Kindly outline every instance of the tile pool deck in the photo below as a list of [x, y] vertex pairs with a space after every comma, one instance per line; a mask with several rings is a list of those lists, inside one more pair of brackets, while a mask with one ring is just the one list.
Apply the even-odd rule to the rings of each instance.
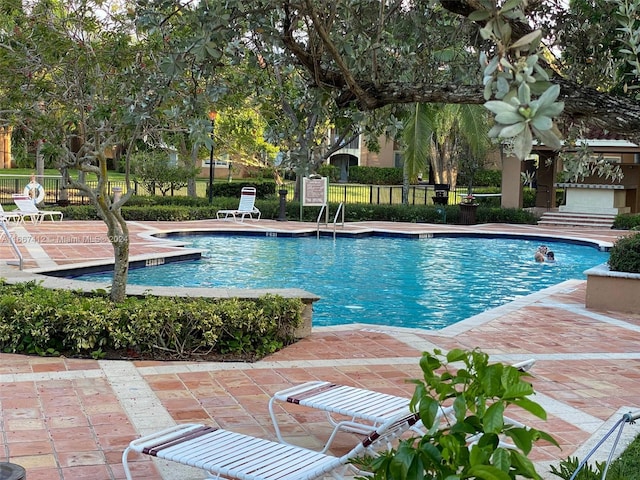
[[[640, 315], [588, 310], [584, 304], [586, 282], [575, 280], [558, 285], [438, 331], [355, 325], [315, 328], [311, 336], [261, 361], [252, 364], [192, 362], [104, 361], [0, 354], [0, 462], [9, 461], [26, 467], [28, 480], [112, 480], [125, 478], [120, 457], [128, 442], [142, 434], [181, 422], [204, 422], [266, 438], [275, 438], [266, 406], [272, 393], [292, 384], [318, 378], [408, 396], [413, 392], [406, 379], [420, 377], [418, 362], [422, 350], [480, 347], [496, 360], [508, 362], [536, 358], [532, 381], [537, 392], [536, 399], [549, 412], [546, 423], [514, 411], [510, 415], [555, 435], [563, 450], [547, 445], [536, 446], [531, 456], [543, 475], [549, 464], [569, 455], [584, 455], [625, 412], [640, 410]], [[12, 232], [24, 257], [24, 274], [5, 262], [15, 259], [5, 238], [0, 244], [0, 278], [28, 278], [29, 271], [51, 270], [66, 265], [86, 265], [108, 261], [113, 256], [102, 222], [66, 221], [16, 227]], [[149, 234], [179, 230], [239, 230], [315, 232], [315, 224], [267, 221], [238, 223], [213, 220], [193, 222], [130, 222], [132, 260], [177, 254], [183, 249], [165, 240], [154, 240]], [[504, 233], [546, 238], [588, 239], [607, 245], [623, 233], [610, 230], [507, 225], [456, 226], [367, 222], [337, 228], [354, 233], [371, 229], [407, 233]], [[280, 411], [285, 436], [305, 446], [318, 446], [329, 432], [323, 416], [298, 407]], [[133, 478], [155, 480], [204, 478], [200, 471], [133, 456]], [[347, 434], [340, 436], [332, 451], [338, 454], [350, 448], [356, 439]], [[639, 433], [639, 427], [626, 426], [627, 439]]]

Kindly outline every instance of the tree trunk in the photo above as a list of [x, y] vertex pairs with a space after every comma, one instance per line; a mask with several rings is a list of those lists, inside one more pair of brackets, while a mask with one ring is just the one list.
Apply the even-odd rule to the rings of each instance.
[[112, 301], [118, 303], [123, 301], [126, 297], [126, 289], [128, 274], [129, 252], [130, 241], [128, 227], [125, 220], [122, 216], [121, 207], [131, 195], [130, 191], [116, 202], [112, 201], [108, 187], [108, 176], [106, 160], [103, 155], [98, 154], [98, 167], [92, 170], [98, 177], [98, 186], [94, 192], [85, 184], [75, 184], [91, 196], [100, 216], [107, 226], [107, 234], [114, 251], [114, 269], [110, 297]]
[[114, 269], [110, 297], [113, 302], [122, 302], [126, 297], [126, 288], [128, 276], [129, 251], [130, 243], [128, 227], [121, 214], [120, 208], [112, 209], [105, 205], [99, 200], [99, 207], [101, 215], [107, 226], [108, 236], [113, 248], [114, 254]]
[[126, 296], [126, 288], [128, 277], [128, 266], [130, 242], [128, 229], [124, 220], [121, 226], [119, 223], [119, 228], [113, 229], [109, 229], [109, 234], [114, 252], [114, 274], [110, 296], [111, 300], [115, 302], [122, 302]]

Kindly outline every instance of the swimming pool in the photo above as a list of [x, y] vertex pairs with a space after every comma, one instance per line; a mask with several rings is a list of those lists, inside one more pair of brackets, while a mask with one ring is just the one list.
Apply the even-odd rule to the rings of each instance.
[[[314, 304], [313, 325], [320, 326], [356, 323], [435, 329], [443, 327], [568, 279], [584, 279], [583, 271], [608, 260], [608, 254], [593, 247], [568, 243], [547, 243], [556, 255], [557, 265], [540, 264], [533, 261], [533, 255], [540, 241], [505, 238], [444, 238], [416, 239], [373, 236], [361, 238], [274, 237], [212, 234], [176, 236], [170, 238], [206, 251], [202, 260], [172, 263], [154, 267], [129, 270], [129, 283], [140, 285], [237, 288], [300, 288], [322, 297]], [[74, 278], [92, 281], [110, 281], [111, 273], [78, 276]]]

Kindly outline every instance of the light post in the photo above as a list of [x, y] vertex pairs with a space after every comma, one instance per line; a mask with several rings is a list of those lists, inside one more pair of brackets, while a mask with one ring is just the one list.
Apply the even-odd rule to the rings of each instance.
[[215, 122], [217, 115], [217, 111], [211, 110], [208, 114], [212, 127], [211, 137], [212, 143], [210, 151], [209, 177], [208, 194], [208, 200], [209, 204], [213, 204], [213, 186], [215, 175], [214, 155], [215, 141], [214, 131], [215, 129]]

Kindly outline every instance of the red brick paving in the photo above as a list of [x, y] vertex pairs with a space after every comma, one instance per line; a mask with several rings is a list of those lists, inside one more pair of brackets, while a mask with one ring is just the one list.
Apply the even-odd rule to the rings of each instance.
[[[197, 370], [189, 371], [188, 364], [172, 362], [133, 362], [136, 368], [174, 422], [205, 422], [267, 438], [275, 438], [266, 406], [271, 393], [296, 383], [318, 378], [411, 397], [412, 386], [407, 379], [420, 377], [418, 361], [421, 351], [392, 330], [355, 327], [343, 330], [315, 329], [311, 336], [255, 364], [196, 364]], [[0, 354], [0, 461], [10, 461], [26, 467], [28, 480], [116, 480], [124, 478], [120, 456], [125, 446], [139, 435], [125, 408], [103, 371], [101, 361]], [[506, 313], [454, 336], [412, 331], [416, 339], [430, 342], [443, 349], [478, 347], [491, 354], [510, 356], [514, 359], [537, 358], [532, 380], [537, 392], [565, 407], [605, 421], [623, 407], [640, 409], [640, 331], [593, 317], [597, 314], [635, 326], [640, 325], [640, 315], [585, 311], [584, 306], [584, 281], [573, 288], [554, 292], [540, 301]], [[112, 249], [104, 237], [105, 228], [101, 222], [64, 221], [24, 226], [54, 262], [61, 265], [92, 260], [107, 261], [112, 257]], [[514, 410], [509, 414], [537, 428], [552, 432], [563, 448], [537, 446], [530, 457], [536, 461], [553, 461], [567, 456], [591, 437], [591, 433], [559, 411], [551, 412], [546, 422]], [[164, 242], [155, 243], [140, 235], [153, 230], [189, 229], [252, 228], [294, 229], [303, 226], [295, 222], [261, 222], [242, 225], [213, 221], [179, 223], [131, 222], [132, 256], [175, 252], [177, 248]], [[319, 447], [330, 432], [323, 414], [288, 405], [276, 408], [284, 435], [310, 447]], [[494, 225], [467, 227], [394, 224], [383, 224], [384, 229], [409, 230], [507, 231], [532, 235], [558, 235], [612, 241], [622, 232], [580, 229], [561, 230], [541, 227]], [[131, 456], [134, 478], [153, 480], [162, 478], [150, 459]], [[350, 449], [356, 439], [347, 434], [339, 436], [333, 450], [338, 453]], [[21, 245], [28, 269], [37, 266], [25, 246]], [[13, 256], [4, 242], [0, 252], [8, 260]]]

